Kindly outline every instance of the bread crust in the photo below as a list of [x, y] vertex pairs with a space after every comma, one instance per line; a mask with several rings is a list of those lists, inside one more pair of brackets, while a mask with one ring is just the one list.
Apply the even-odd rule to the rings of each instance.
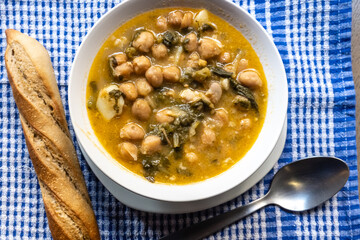
[[5, 62], [9, 80], [19, 112], [28, 150], [36, 172], [41, 189], [50, 230], [54, 239], [100, 239], [99, 231], [81, 170], [68, 128], [57, 84], [49, 55], [45, 48], [36, 40], [15, 30], [6, 29], [7, 45], [5, 53]]

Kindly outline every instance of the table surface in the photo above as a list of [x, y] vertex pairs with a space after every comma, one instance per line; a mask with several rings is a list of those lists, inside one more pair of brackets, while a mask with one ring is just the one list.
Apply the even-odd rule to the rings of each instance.
[[[360, 108], [359, 104], [360, 100], [360, 0], [354, 0], [352, 3], [352, 38], [351, 42], [352, 48], [352, 61], [353, 77], [355, 85], [356, 97], [356, 130], [357, 134], [356, 139], [357, 144], [358, 166], [360, 166], [360, 148], [359, 144], [360, 140]], [[359, 177], [360, 175], [359, 167], [358, 167]], [[360, 185], [360, 177], [359, 179], [359, 187]]]

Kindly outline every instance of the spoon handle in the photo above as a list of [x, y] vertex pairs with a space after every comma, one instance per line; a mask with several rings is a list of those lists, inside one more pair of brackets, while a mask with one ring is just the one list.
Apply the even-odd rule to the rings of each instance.
[[188, 227], [164, 237], [163, 237], [158, 240], [170, 240], [199, 239], [203, 238], [209, 235], [246, 216], [252, 213], [269, 204], [266, 198], [267, 195], [262, 198], [256, 200], [248, 204], [216, 216]]

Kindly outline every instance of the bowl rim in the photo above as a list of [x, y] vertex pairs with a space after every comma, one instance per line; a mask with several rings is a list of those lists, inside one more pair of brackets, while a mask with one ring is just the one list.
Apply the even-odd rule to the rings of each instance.
[[[77, 140], [81, 143], [84, 149], [93, 163], [107, 176], [130, 191], [152, 199], [175, 202], [197, 201], [215, 196], [227, 191], [235, 187], [255, 172], [262, 164], [270, 154], [280, 136], [282, 128], [282, 124], [286, 119], [288, 100], [288, 89], [285, 70], [281, 57], [272, 39], [258, 21], [245, 10], [232, 2], [224, 0], [212, 1], [208, 1], [218, 6], [223, 5], [234, 8], [252, 22], [258, 29], [265, 38], [267, 42], [275, 52], [274, 58], [280, 63], [279, 70], [282, 74], [285, 86], [282, 87], [283, 100], [282, 105], [278, 113], [282, 121], [273, 128], [273, 141], [271, 141], [263, 153], [264, 159], [258, 162], [248, 173], [247, 177], [242, 176], [242, 181], [232, 182], [226, 186], [222, 186], [217, 181], [224, 173], [229, 172], [229, 169], [224, 172], [214, 177], [195, 183], [184, 185], [177, 185], [157, 183], [150, 183], [146, 180], [141, 181], [139, 176], [129, 171], [121, 171], [128, 179], [123, 176], [119, 176], [118, 172], [114, 171], [113, 166], [118, 165], [120, 170], [125, 168], [113, 159], [104, 158], [109, 161], [108, 163], [94, 157], [96, 149], [90, 145], [94, 144], [90, 139], [86, 139], [88, 135], [76, 123], [76, 109], [72, 103], [75, 96], [72, 92], [74, 86], [76, 66], [80, 64], [79, 56], [85, 51], [86, 44], [93, 35], [96, 30], [114, 14], [122, 8], [130, 7], [135, 4], [143, 0], [125, 0], [110, 10], [99, 19], [97, 21], [87, 33], [76, 53], [72, 65], [69, 79], [68, 98], [70, 116]], [[240, 160], [229, 168], [231, 169], [240, 162]], [[246, 155], [250, 152], [256, 142], [255, 142]], [[180, 6], [180, 3], [175, 5], [166, 7]], [[110, 33], [114, 32], [118, 28], [114, 28]], [[135, 179], [139, 179], [138, 183], [134, 182]], [[263, 132], [264, 125], [259, 135]], [[89, 77], [86, 74], [86, 82]], [[266, 109], [269, 111], [269, 104]], [[146, 9], [142, 13], [150, 10]], [[206, 190], [208, 187], [212, 191]], [[106, 36], [105, 40], [110, 37]], [[137, 13], [134, 17], [141, 13]], [[105, 42], [103, 41], [100, 46]], [[91, 64], [93, 63], [93, 58]]]

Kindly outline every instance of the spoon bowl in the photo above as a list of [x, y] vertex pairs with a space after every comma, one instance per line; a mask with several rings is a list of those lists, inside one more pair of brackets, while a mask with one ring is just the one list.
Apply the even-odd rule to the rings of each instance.
[[337, 193], [344, 186], [348, 179], [350, 171], [345, 162], [335, 157], [313, 157], [297, 161], [289, 164], [281, 168], [274, 177], [269, 192], [262, 198], [256, 200], [248, 204], [188, 227], [161, 239], [170, 239], [174, 240], [187, 239], [201, 239], [222, 228], [254, 212], [267, 205], [277, 205], [285, 209], [292, 211], [303, 211], [311, 209], [321, 204], [329, 199]]
[[349, 176], [349, 169], [345, 162], [337, 158], [331, 157], [314, 157], [297, 161], [285, 166], [278, 171], [272, 180], [271, 189], [268, 193], [267, 198], [272, 203], [291, 211], [303, 211], [311, 209], [319, 205], [333, 196], [344, 186]]

